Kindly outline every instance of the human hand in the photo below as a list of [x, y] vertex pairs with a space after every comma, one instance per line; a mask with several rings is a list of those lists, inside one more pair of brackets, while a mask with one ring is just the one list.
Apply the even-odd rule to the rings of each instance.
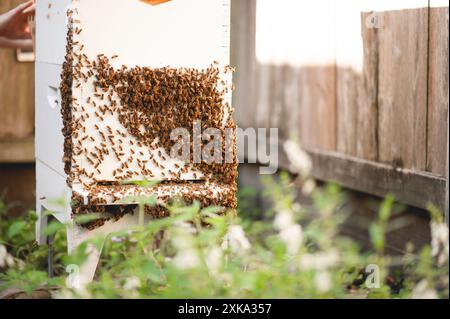
[[30, 0], [26, 2], [21, 4], [15, 8], [5, 13], [0, 15], [0, 38], [7, 39], [12, 43], [16, 41], [23, 42], [18, 40], [31, 39], [31, 34], [28, 23], [28, 19], [35, 14], [35, 5], [34, 0]]

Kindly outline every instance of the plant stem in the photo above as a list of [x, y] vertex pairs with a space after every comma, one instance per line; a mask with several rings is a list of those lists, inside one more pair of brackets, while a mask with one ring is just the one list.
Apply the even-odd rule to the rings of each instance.
[[140, 227], [144, 227], [145, 215], [145, 208], [143, 204], [139, 204], [139, 225]]

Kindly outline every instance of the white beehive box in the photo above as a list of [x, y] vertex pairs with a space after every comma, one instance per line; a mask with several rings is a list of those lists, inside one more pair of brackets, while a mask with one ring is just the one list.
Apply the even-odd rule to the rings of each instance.
[[[163, 148], [150, 149], [145, 145], [140, 145], [134, 136], [129, 134], [113, 112], [104, 114], [100, 119], [94, 115], [96, 109], [91, 104], [103, 103], [95, 93], [94, 76], [85, 81], [75, 79], [72, 84], [72, 97], [74, 101], [71, 118], [76, 122], [81, 118], [87, 132], [84, 140], [78, 136], [69, 137], [74, 146], [77, 142], [87, 152], [71, 152], [70, 157], [72, 169], [65, 169], [63, 164], [65, 138], [62, 133], [63, 123], [61, 116], [61, 97], [60, 86], [62, 69], [66, 54], [68, 26], [72, 28], [73, 53], [82, 54], [91, 61], [95, 61], [99, 54], [115, 58], [110, 60], [112, 68], [143, 66], [153, 68], [161, 67], [206, 69], [216, 60], [220, 69], [230, 64], [230, 0], [173, 0], [153, 7], [138, 0], [38, 0], [36, 13], [36, 117], [37, 207], [38, 215], [44, 208], [53, 211], [56, 218], [65, 223], [71, 220], [72, 209], [70, 203], [74, 192], [82, 197], [86, 205], [92, 198], [91, 187], [96, 181], [121, 182], [115, 173], [120, 164], [111, 151], [98, 165], [93, 165], [86, 155], [101, 143], [99, 132], [105, 130], [111, 131], [120, 141], [124, 154], [140, 154], [138, 158], [129, 163], [127, 170], [134, 179], [173, 180], [181, 184], [178, 188], [166, 185], [157, 189], [159, 195], [193, 192], [182, 181], [202, 180], [206, 177], [192, 166], [180, 172], [178, 167], [183, 167], [183, 163], [168, 156]], [[235, 191], [234, 187], [205, 181], [197, 186], [198, 197], [205, 191], [219, 197], [225, 193]], [[231, 116], [231, 91], [224, 94], [223, 125], [225, 126]], [[95, 196], [104, 196], [105, 204], [115, 204], [117, 199], [113, 191], [104, 186]], [[69, 249], [83, 238], [85, 230], [75, 228], [75, 233], [69, 235]], [[41, 216], [37, 231], [39, 240], [43, 242], [42, 231], [47, 219]], [[231, 86], [231, 73], [222, 72], [221, 77], [225, 86]], [[148, 171], [142, 171], [140, 161], [148, 162]], [[135, 195], [139, 190], [127, 188], [126, 195]], [[72, 25], [68, 24], [67, 10], [72, 10]], [[85, 175], [78, 174], [72, 167], [80, 168], [86, 171]], [[120, 104], [120, 99], [113, 95], [111, 99]], [[65, 203], [53, 201], [64, 197]], [[153, 158], [159, 164], [153, 165]], [[66, 183], [69, 172], [70, 182]]]

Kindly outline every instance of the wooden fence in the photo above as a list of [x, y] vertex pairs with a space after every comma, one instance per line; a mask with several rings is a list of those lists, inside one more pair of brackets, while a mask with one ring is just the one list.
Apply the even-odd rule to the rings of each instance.
[[[415, 8], [408, 8], [408, 1], [398, 1], [406, 7], [377, 11], [378, 0], [364, 0], [365, 10], [348, 10], [359, 5], [360, 0], [317, 0], [320, 11], [313, 19], [308, 19], [309, 12], [298, 12], [298, 20], [308, 20], [306, 32], [293, 27], [278, 35], [290, 41], [282, 50], [294, 49], [300, 40], [302, 50], [315, 50], [317, 40], [332, 44], [323, 48], [329, 53], [317, 52], [319, 61], [312, 63], [298, 63], [261, 61], [257, 58], [259, 46], [256, 39], [264, 37], [256, 27], [264, 23], [280, 23], [276, 18], [257, 21], [257, 0], [235, 0], [232, 5], [233, 64], [237, 67], [235, 101], [238, 122], [241, 127], [279, 128], [280, 139], [297, 138], [310, 153], [314, 161], [314, 175], [319, 179], [336, 181], [346, 187], [380, 196], [393, 193], [399, 201], [423, 208], [430, 202], [448, 212], [448, 92], [448, 4], [442, 8], [437, 1], [415, 1]], [[310, 35], [315, 33], [321, 36], [318, 40]], [[332, 57], [327, 59], [320, 62], [321, 56]], [[353, 26], [349, 21], [357, 21]]]
[[[0, 49], [0, 112], [1, 116], [0, 123], [0, 163], [30, 163], [34, 162], [34, 63], [18, 62], [16, 52], [11, 49]], [[0, 2], [0, 12], [5, 12], [13, 8], [24, 1], [19, 0], [4, 0]]]

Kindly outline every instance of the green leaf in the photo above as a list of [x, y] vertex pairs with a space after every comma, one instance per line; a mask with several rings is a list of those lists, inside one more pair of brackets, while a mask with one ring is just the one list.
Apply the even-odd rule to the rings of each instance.
[[379, 217], [381, 221], [386, 222], [388, 221], [391, 215], [392, 209], [394, 202], [395, 199], [394, 198], [392, 195], [388, 195], [382, 204], [379, 213]]
[[338, 184], [334, 183], [328, 183], [326, 186], [326, 190], [329, 195], [333, 195], [334, 196], [339, 194], [341, 190], [340, 186]]
[[156, 196], [130, 196], [123, 199], [118, 203], [123, 204], [137, 204], [141, 205], [154, 206], [157, 204], [157, 200]]
[[163, 284], [164, 280], [162, 279], [161, 272], [157, 266], [152, 262], [152, 261], [148, 260], [143, 263], [143, 265], [142, 269], [145, 274], [146, 277], [151, 281], [158, 284]]
[[374, 247], [377, 251], [381, 251], [384, 247], [384, 232], [381, 226], [377, 224], [371, 224], [369, 228], [369, 232], [372, 243]]
[[145, 179], [143, 180], [130, 180], [124, 181], [123, 180], [122, 185], [134, 185], [139, 186], [145, 188], [150, 188], [155, 186], [159, 184], [161, 182], [157, 180], [149, 180]]
[[438, 208], [433, 204], [429, 203], [427, 206], [427, 210], [429, 211], [431, 218], [431, 219], [437, 223], [444, 223], [444, 219], [443, 217], [444, 215], [440, 209]]
[[55, 234], [66, 227], [67, 226], [63, 224], [55, 221], [47, 225], [47, 226], [44, 231], [44, 235], [47, 236], [51, 236]]
[[0, 214], [2, 214], [7, 211], [7, 206], [1, 199], [0, 201]]
[[212, 217], [216, 217], [217, 215], [218, 214], [224, 211], [224, 208], [222, 207], [216, 206], [212, 206], [207, 208], [206, 208], [201, 211], [201, 215], [203, 216]]
[[94, 246], [97, 250], [101, 251], [103, 246], [105, 242], [105, 237], [98, 235], [89, 241], [90, 244]]
[[8, 230], [8, 237], [11, 238], [12, 238], [19, 234], [25, 228], [26, 224], [26, 222], [24, 221], [19, 221], [12, 224], [11, 225]]
[[66, 203], [66, 199], [62, 197], [60, 198], [53, 198], [47, 199], [47, 202], [52, 205], [63, 208], [67, 206]]
[[83, 242], [78, 246], [76, 248], [70, 255], [67, 255], [63, 256], [63, 260], [65, 264], [65, 265], [69, 265], [74, 264], [80, 266], [82, 266], [86, 261], [88, 257], [88, 252], [87, 247], [88, 249], [88, 244], [87, 242]]
[[92, 213], [93, 214], [88, 214], [76, 216], [75, 219], [74, 219], [77, 224], [84, 224], [88, 223], [102, 219], [106, 219], [112, 216], [110, 214]]

